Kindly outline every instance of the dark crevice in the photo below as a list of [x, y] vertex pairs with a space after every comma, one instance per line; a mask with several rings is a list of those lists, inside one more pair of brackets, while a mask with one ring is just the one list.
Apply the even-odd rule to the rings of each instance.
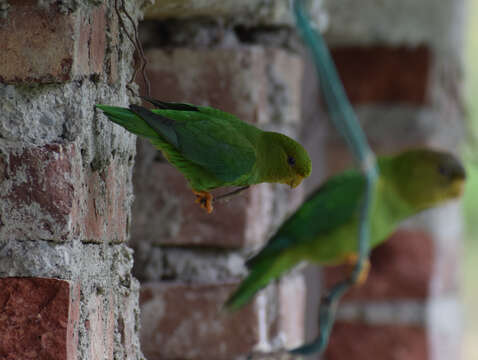
[[249, 26], [228, 24], [221, 20], [203, 19], [199, 18], [190, 20], [176, 20], [172, 19], [160, 21], [150, 20], [143, 21], [139, 25], [139, 32], [144, 49], [155, 48], [176, 48], [180, 47], [197, 48], [231, 47], [231, 39], [233, 45], [250, 45], [255, 44], [267, 47], [279, 47], [297, 51], [300, 46], [294, 30], [286, 26]]

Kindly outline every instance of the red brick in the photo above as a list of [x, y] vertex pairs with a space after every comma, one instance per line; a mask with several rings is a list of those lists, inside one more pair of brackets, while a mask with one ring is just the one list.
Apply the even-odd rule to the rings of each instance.
[[127, 176], [123, 176], [129, 171], [129, 166], [120, 164], [118, 160], [114, 159], [106, 168], [87, 173], [86, 188], [86, 194], [84, 194], [86, 201], [86, 211], [84, 221], [79, 223], [79, 226], [84, 226], [84, 232], [83, 239], [87, 241], [96, 242], [122, 242], [127, 239], [129, 208], [128, 210], [129, 202], [128, 198], [129, 186]]
[[129, 178], [123, 175], [130, 171], [130, 167], [115, 159], [106, 168], [96, 171], [83, 172], [81, 154], [79, 154], [74, 143], [66, 144], [49, 144], [42, 146], [16, 149], [12, 148], [7, 156], [0, 163], [0, 176], [3, 172], [3, 181], [0, 181], [0, 207], [1, 218], [0, 233], [3, 238], [11, 239], [65, 241], [75, 237], [88, 241], [99, 242], [120, 242], [126, 240], [127, 226], [129, 214], [129, 193], [130, 189]]
[[376, 326], [353, 323], [337, 322], [333, 328], [329, 344], [324, 356], [324, 360], [340, 360], [347, 359], [362, 360], [369, 359], [392, 360], [429, 360], [428, 353], [427, 336], [424, 328], [412, 326], [404, 326], [384, 325]]
[[[412, 299], [426, 299], [429, 295], [430, 282], [432, 275], [434, 256], [434, 243], [430, 235], [421, 231], [399, 230], [387, 241], [375, 249], [371, 255], [371, 269], [368, 280], [363, 286], [354, 288], [346, 295], [344, 299], [365, 300], [391, 300], [399, 298]], [[343, 266], [334, 268], [326, 268], [324, 272], [325, 284], [329, 287], [344, 278], [351, 271], [350, 267]]]
[[7, 226], [0, 231], [4, 231], [5, 238], [40, 239], [47, 239], [64, 240], [68, 237], [71, 230], [69, 222], [69, 215], [74, 204], [74, 167], [71, 159], [77, 155], [75, 144], [61, 145], [56, 143], [43, 146], [14, 150], [6, 157], [7, 162], [4, 174], [4, 180], [0, 185], [3, 189], [0, 193], [3, 208], [2, 215], [2, 220]]
[[105, 5], [101, 5], [92, 9], [90, 16], [81, 17], [80, 22], [79, 38], [77, 44], [78, 48], [76, 61], [77, 63], [77, 72], [80, 74], [89, 74], [93, 73], [100, 74], [103, 72], [103, 64], [105, 59], [106, 41], [106, 37], [105, 32], [106, 28], [105, 9]]
[[151, 360], [182, 359], [205, 359], [228, 360], [249, 353], [254, 345], [259, 341], [259, 319], [253, 303], [234, 313], [221, 313], [221, 306], [235, 287], [231, 284], [205, 285], [196, 285], [161, 283], [142, 284], [140, 299], [141, 317], [141, 339], [142, 349], [146, 357]]
[[351, 102], [355, 104], [378, 103], [386, 103], [390, 102], [422, 105], [426, 102], [428, 79], [431, 64], [431, 55], [429, 49], [424, 46], [414, 48], [377, 46], [371, 47], [363, 47], [351, 46], [349, 47], [341, 47], [332, 49], [332, 55], [345, 88]]
[[71, 283], [63, 280], [39, 278], [1, 278], [0, 283], [0, 329], [0, 358], [8, 360], [19, 359], [75, 359], [77, 344], [77, 327], [79, 312], [79, 297], [74, 294], [70, 296]]
[[[40, 83], [63, 82], [67, 81], [78, 75], [88, 75], [101, 72], [105, 50], [105, 23], [103, 6], [93, 10], [92, 15], [83, 16], [77, 12], [68, 14], [64, 14], [59, 11], [58, 6], [52, 4], [45, 7], [38, 6], [37, 0], [16, 0], [9, 9], [9, 16], [5, 19], [0, 19], [0, 63], [4, 65], [0, 70], [0, 82], [9, 83], [27, 83], [36, 82]], [[82, 26], [77, 26], [80, 20]]]
[[[133, 178], [136, 198], [133, 207], [132, 242], [148, 241], [166, 245], [189, 245], [216, 246], [228, 248], [235, 248], [260, 242], [267, 233], [270, 215], [268, 210], [272, 202], [272, 196], [271, 189], [265, 184], [254, 186], [226, 202], [219, 202], [214, 204], [214, 210], [212, 214], [207, 213], [195, 203], [195, 197], [182, 174], [170, 164], [163, 162], [153, 162], [151, 151], [156, 152], [151, 145], [144, 142], [138, 146], [138, 154]], [[225, 193], [228, 189], [220, 189], [213, 193]], [[170, 222], [165, 225], [166, 220]]]

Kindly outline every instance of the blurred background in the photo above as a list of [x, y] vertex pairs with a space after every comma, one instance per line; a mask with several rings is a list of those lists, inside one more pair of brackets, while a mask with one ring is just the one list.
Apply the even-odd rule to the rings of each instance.
[[469, 0], [469, 5], [467, 24], [465, 48], [465, 95], [467, 111], [466, 118], [469, 128], [468, 141], [463, 150], [469, 176], [464, 199], [465, 231], [464, 274], [465, 331], [463, 360], [478, 359], [478, 243], [477, 239], [478, 231], [478, 223], [476, 216], [478, 209], [478, 169], [476, 140], [478, 132], [478, 0]]
[[[314, 167], [312, 176], [294, 192], [276, 185], [259, 185], [230, 202], [218, 205], [213, 216], [206, 215], [190, 201], [191, 195], [181, 175], [160, 159], [149, 143], [139, 140], [133, 179], [136, 199], [132, 210], [131, 245], [135, 250], [134, 274], [141, 282], [141, 345], [147, 359], [232, 359], [254, 349], [290, 348], [316, 336], [318, 301], [324, 290], [345, 276], [347, 269], [308, 267], [304, 272], [296, 271], [269, 287], [240, 312], [227, 317], [217, 317], [217, 310], [247, 271], [242, 262], [268, 239], [281, 223], [323, 179], [351, 165], [349, 151], [330, 123], [319, 93], [316, 75], [296, 34], [287, 1], [201, 2], [182, 0], [170, 6], [162, 1], [147, 10], [139, 28], [148, 61], [147, 73], [152, 83], [151, 96], [168, 101], [183, 101], [214, 106], [230, 112], [265, 129], [279, 131], [302, 140], [311, 155]], [[473, 134], [478, 130], [477, 105], [472, 98], [476, 88], [477, 1], [433, 1], [325, 0], [311, 2], [311, 14], [326, 39], [347, 92], [374, 150], [379, 154], [391, 154], [410, 147], [426, 146], [450, 151], [466, 159], [469, 179], [464, 200], [428, 211], [405, 222], [389, 240], [372, 253], [370, 278], [362, 288], [351, 291], [341, 304], [329, 346], [323, 357], [328, 360], [357, 359], [424, 360], [477, 359], [476, 339], [477, 287], [474, 280], [478, 248], [472, 236], [478, 232], [478, 222], [472, 217], [477, 210], [478, 143]]]

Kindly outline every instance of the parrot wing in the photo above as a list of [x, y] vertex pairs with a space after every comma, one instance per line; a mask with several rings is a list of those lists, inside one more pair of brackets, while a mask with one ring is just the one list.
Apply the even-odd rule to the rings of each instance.
[[203, 167], [212, 173], [219, 179], [225, 182], [231, 182], [242, 176], [251, 172], [256, 162], [255, 148], [244, 135], [228, 122], [197, 111], [165, 111], [165, 115], [152, 112], [145, 108], [131, 104], [130, 109], [139, 116], [150, 126], [165, 138], [168, 143], [175, 147], [182, 156], [193, 163]]
[[327, 232], [338, 228], [347, 222], [358, 213], [359, 206], [363, 195], [365, 181], [362, 175], [358, 171], [350, 170], [332, 178], [325, 183], [309, 196], [300, 208], [281, 226], [277, 232], [259, 253], [247, 261], [247, 266], [251, 268], [269, 258], [274, 257], [293, 246], [300, 245], [308, 242], [317, 241], [318, 236]]
[[149, 97], [141, 96], [142, 99], [149, 102], [155, 106], [159, 109], [169, 110], [188, 111], [196, 111], [203, 114], [211, 116], [216, 118], [225, 120], [240, 121], [236, 116], [230, 113], [225, 112], [216, 108], [211, 107], [207, 106], [198, 106], [190, 104], [184, 103], [176, 103], [166, 102], [155, 99]]
[[141, 96], [142, 99], [150, 103], [155, 106], [159, 109], [169, 110], [188, 111], [199, 111], [199, 107], [194, 105], [183, 103], [164, 102], [159, 100], [144, 96]]

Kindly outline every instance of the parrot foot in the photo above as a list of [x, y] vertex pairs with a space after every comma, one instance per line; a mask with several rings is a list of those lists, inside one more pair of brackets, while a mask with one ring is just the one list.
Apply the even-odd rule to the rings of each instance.
[[[358, 287], [363, 285], [366, 281], [371, 267], [370, 261], [367, 259], [364, 264], [362, 269], [358, 276], [354, 285]], [[356, 254], [350, 254], [345, 258], [345, 263], [350, 266], [356, 266], [358, 259], [358, 255]]]
[[210, 214], [213, 210], [212, 202], [213, 202], [213, 195], [207, 192], [201, 191], [198, 192], [193, 190], [193, 192], [196, 196], [196, 203], [197, 203]]

